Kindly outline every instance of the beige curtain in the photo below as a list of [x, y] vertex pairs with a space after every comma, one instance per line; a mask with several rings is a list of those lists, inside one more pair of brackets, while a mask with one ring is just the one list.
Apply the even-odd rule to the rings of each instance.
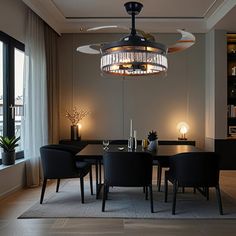
[[59, 35], [45, 23], [44, 34], [45, 42], [46, 64], [47, 89], [48, 107], [48, 140], [49, 144], [54, 144], [59, 142], [59, 89], [58, 66], [58, 50], [57, 43]]

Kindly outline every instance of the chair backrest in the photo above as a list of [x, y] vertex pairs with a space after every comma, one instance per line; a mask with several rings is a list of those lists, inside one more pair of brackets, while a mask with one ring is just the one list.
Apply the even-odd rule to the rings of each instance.
[[61, 178], [69, 178], [75, 176], [77, 172], [76, 170], [75, 159], [75, 151], [63, 145], [48, 145], [40, 148], [41, 159], [44, 176], [44, 178], [52, 179]]
[[175, 155], [170, 158], [170, 175], [174, 177], [178, 182], [180, 186], [210, 187], [216, 186], [219, 182], [219, 158], [217, 154], [213, 152], [192, 152], [188, 153], [183, 153]]
[[142, 152], [109, 152], [103, 155], [103, 159], [104, 169], [104, 178], [107, 183], [111, 186], [128, 186], [132, 187], [139, 186], [146, 186], [152, 183], [152, 158], [151, 154]]

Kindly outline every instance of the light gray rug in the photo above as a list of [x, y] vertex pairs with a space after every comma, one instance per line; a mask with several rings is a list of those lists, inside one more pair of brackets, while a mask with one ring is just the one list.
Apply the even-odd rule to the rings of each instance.
[[20, 219], [27, 218], [66, 218], [87, 217], [92, 218], [96, 217], [101, 218], [105, 217], [114, 218], [138, 218], [142, 219], [146, 218], [169, 219], [171, 218], [176, 219], [220, 219], [225, 218], [236, 219], [236, 201], [222, 191], [222, 196], [224, 215], [222, 216], [219, 215], [218, 206], [215, 195], [215, 191], [210, 191], [210, 199], [208, 202], [200, 193], [194, 194], [192, 193], [192, 189], [186, 190], [186, 193], [177, 193], [177, 200], [176, 215], [171, 215], [172, 199], [172, 188], [170, 187], [169, 191], [168, 202], [164, 203], [164, 192], [156, 192], [156, 184], [154, 187], [154, 209], [155, 213], [150, 213], [150, 201], [145, 200], [145, 196], [142, 191], [142, 188], [121, 188], [115, 187], [110, 189], [108, 200], [106, 202], [106, 212], [101, 212], [102, 203], [102, 199], [96, 200], [95, 195], [90, 196], [89, 185], [86, 181], [85, 188], [85, 204], [81, 204], [79, 186], [79, 180], [74, 179], [65, 181], [62, 185], [59, 192], [47, 195], [46, 191], [44, 202], [41, 206], [38, 202], [31, 207], [19, 217]]

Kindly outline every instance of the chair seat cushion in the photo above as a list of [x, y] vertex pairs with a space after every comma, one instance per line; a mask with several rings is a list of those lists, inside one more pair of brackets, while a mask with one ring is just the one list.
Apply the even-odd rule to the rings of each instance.
[[83, 161], [77, 161], [75, 162], [77, 169], [78, 167], [78, 171], [82, 174], [80, 175], [84, 176], [90, 171], [91, 165], [90, 163]]

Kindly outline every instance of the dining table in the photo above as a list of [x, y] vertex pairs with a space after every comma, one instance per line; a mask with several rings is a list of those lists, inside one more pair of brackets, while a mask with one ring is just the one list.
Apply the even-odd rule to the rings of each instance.
[[76, 158], [79, 160], [86, 160], [91, 161], [94, 165], [95, 163], [96, 181], [96, 198], [99, 198], [99, 194], [102, 186], [103, 185], [102, 180], [102, 161], [104, 153], [109, 152], [120, 152], [122, 158], [122, 153], [125, 152], [148, 152], [152, 154], [154, 164], [157, 164], [159, 173], [160, 171], [159, 167], [167, 167], [169, 162], [169, 159], [173, 156], [180, 153], [193, 152], [197, 152], [202, 151], [202, 150], [192, 145], [158, 145], [157, 149], [156, 150], [151, 152], [146, 149], [145, 149], [138, 145], [136, 149], [132, 150], [128, 149], [127, 145], [109, 145], [109, 147], [105, 150], [102, 144], [88, 144], [88, 145], [81, 150], [81, 151], [76, 154]]

